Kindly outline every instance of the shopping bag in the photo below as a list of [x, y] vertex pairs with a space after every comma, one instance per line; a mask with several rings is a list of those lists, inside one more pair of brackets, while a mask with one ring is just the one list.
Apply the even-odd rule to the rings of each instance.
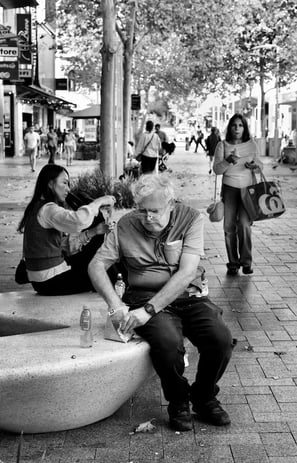
[[256, 221], [269, 219], [278, 217], [285, 212], [285, 205], [282, 196], [279, 182], [273, 181], [267, 181], [262, 171], [260, 171], [260, 182], [257, 183], [256, 175], [253, 172], [253, 184], [245, 188], [241, 189], [241, 195], [244, 207], [251, 221]]
[[124, 343], [126, 343], [133, 337], [133, 333], [123, 333], [121, 330], [119, 325], [112, 321], [111, 317], [108, 314], [107, 317], [104, 329], [104, 339], [116, 341]]

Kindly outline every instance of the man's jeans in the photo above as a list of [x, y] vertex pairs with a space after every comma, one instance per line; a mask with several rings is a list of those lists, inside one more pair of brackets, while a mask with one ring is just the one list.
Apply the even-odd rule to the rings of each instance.
[[[222, 320], [222, 311], [206, 297], [198, 298], [188, 298], [178, 299], [164, 310], [155, 315], [144, 325], [134, 330], [148, 342], [151, 348], [151, 356], [154, 367], [161, 380], [165, 398], [170, 402], [178, 404], [188, 402], [190, 398], [195, 405], [202, 404], [214, 398], [218, 391], [217, 383], [223, 374], [231, 357], [232, 349], [232, 338], [229, 330]], [[197, 349], [200, 355], [195, 382], [190, 387], [187, 379], [183, 376], [184, 370], [184, 357], [185, 351], [183, 339], [185, 335]]]
[[225, 243], [229, 262], [228, 267], [231, 268], [238, 268], [241, 266], [251, 266], [252, 262], [252, 252], [251, 229], [251, 222], [243, 205], [241, 197], [241, 192], [240, 188], [235, 188], [227, 185], [223, 185], [222, 193], [224, 205], [224, 223]]

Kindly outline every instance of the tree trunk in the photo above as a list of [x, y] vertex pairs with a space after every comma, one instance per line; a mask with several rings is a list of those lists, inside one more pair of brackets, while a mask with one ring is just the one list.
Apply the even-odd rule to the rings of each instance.
[[131, 86], [132, 64], [132, 60], [134, 51], [134, 47], [133, 43], [134, 41], [135, 21], [135, 17], [137, 6], [136, 0], [132, 6], [131, 4], [131, 17], [128, 36], [124, 44], [123, 76], [123, 139], [124, 153], [128, 152], [127, 151], [127, 145], [130, 138], [131, 111]]
[[114, 0], [102, 0], [103, 37], [103, 46], [101, 51], [102, 57], [101, 93], [100, 131], [100, 167], [103, 174], [109, 178], [113, 177], [115, 172], [115, 120], [114, 87], [115, 65], [115, 56], [117, 47], [115, 23], [115, 19]]
[[131, 79], [132, 59], [132, 55], [129, 49], [125, 47], [124, 51], [123, 72], [123, 137], [124, 155], [127, 151], [127, 145], [130, 138], [131, 109]]

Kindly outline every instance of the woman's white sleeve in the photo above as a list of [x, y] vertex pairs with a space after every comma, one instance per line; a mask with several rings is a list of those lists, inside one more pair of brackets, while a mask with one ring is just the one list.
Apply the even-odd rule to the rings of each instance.
[[79, 232], [84, 229], [88, 228], [92, 224], [94, 217], [94, 212], [91, 207], [87, 206], [82, 206], [76, 211], [69, 210], [56, 204], [56, 203], [51, 202], [44, 205], [40, 210], [37, 217], [39, 222], [42, 227], [47, 228], [53, 228], [59, 231], [66, 233], [75, 233]]
[[225, 149], [224, 148], [224, 142], [222, 141], [217, 144], [214, 155], [214, 161], [213, 168], [214, 172], [218, 175], [224, 174], [226, 170], [230, 167], [230, 164], [225, 160], [224, 153]]

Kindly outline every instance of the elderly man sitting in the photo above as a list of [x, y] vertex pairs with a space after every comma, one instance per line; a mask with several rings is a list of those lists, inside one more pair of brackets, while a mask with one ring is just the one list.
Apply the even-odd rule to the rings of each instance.
[[[219, 426], [230, 424], [230, 418], [216, 398], [219, 388], [216, 384], [223, 374], [231, 357], [232, 349], [232, 338], [229, 330], [222, 320], [222, 310], [215, 305], [206, 297], [202, 297], [197, 288], [197, 269], [203, 249], [203, 217], [198, 211], [176, 202], [174, 198], [174, 188], [167, 174], [147, 174], [140, 177], [134, 186], [134, 197], [136, 209], [122, 217], [113, 231], [107, 236], [105, 241], [89, 265], [89, 273], [94, 286], [107, 302], [111, 318], [119, 323], [124, 333], [135, 331], [150, 344], [152, 361], [155, 369], [160, 378], [165, 397], [169, 402], [168, 411], [171, 428], [180, 431], [192, 430], [192, 423], [189, 403], [192, 402], [194, 412], [203, 420]], [[184, 375], [184, 335], [188, 338], [200, 353], [200, 357], [195, 382], [190, 386]], [[127, 270], [128, 287], [122, 302], [115, 292], [106, 272], [111, 265], [120, 260]]]

